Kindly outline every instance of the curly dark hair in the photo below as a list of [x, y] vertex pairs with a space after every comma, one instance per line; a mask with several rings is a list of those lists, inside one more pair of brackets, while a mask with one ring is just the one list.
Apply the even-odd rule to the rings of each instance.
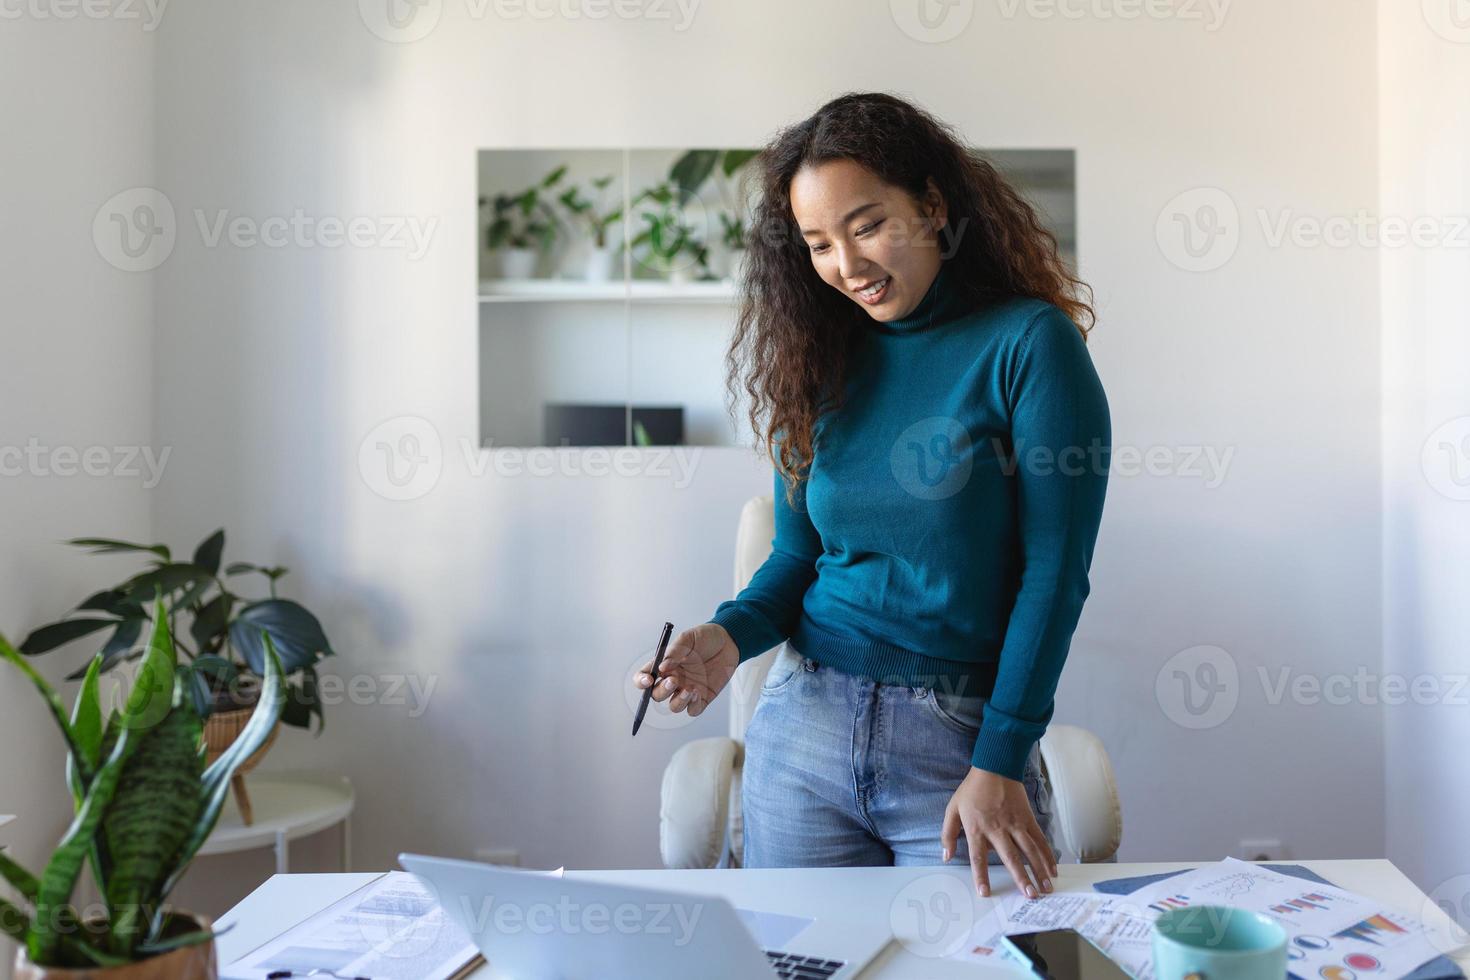
[[1095, 319], [1090, 290], [1061, 260], [1055, 236], [1044, 226], [1035, 210], [984, 156], [962, 144], [950, 127], [909, 101], [887, 93], [846, 93], [826, 103], [808, 118], [781, 130], [752, 160], [751, 188], [756, 194], [745, 258], [744, 282], [734, 333], [726, 355], [728, 410], [733, 421], [741, 387], [750, 396], [748, 419], [758, 441], [786, 480], [788, 501], [813, 460], [813, 431], [820, 414], [842, 407], [845, 367], [868, 314], [819, 278], [794, 216], [789, 191], [800, 168], [848, 158], [920, 202], [931, 177], [947, 203], [947, 222], [939, 231], [943, 260], [967, 271], [953, 278], [974, 309], [1020, 295], [1048, 301], [1066, 312], [1085, 339]]

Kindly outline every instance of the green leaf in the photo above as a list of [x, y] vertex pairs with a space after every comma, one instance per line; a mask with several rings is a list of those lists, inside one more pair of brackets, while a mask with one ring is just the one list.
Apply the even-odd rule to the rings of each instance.
[[79, 807], [100, 762], [103, 730], [99, 691], [99, 676], [104, 657], [100, 653], [93, 658], [84, 674], [83, 682], [73, 706], [70, 722], [72, 730], [74, 751], [67, 755], [67, 780], [72, 789], [75, 805]]
[[321, 656], [333, 654], [320, 623], [313, 614], [294, 601], [282, 599], [269, 599], [247, 605], [230, 625], [230, 640], [252, 671], [262, 675], [264, 666], [264, 649], [261, 630], [268, 633], [278, 652], [285, 672], [289, 674], [318, 662]]
[[27, 655], [36, 655], [44, 653], [77, 639], [116, 624], [118, 620], [94, 618], [79, 618], [64, 620], [39, 628], [28, 635], [21, 643], [20, 650]]
[[160, 544], [150, 545], [144, 545], [112, 539], [98, 538], [78, 538], [69, 540], [67, 543], [74, 546], [91, 548], [93, 554], [117, 552], [151, 552], [157, 555], [166, 562], [170, 560], [170, 552], [166, 545]]
[[89, 791], [62, 840], [53, 853], [42, 876], [35, 903], [36, 917], [27, 939], [28, 954], [35, 964], [50, 964], [55, 960], [63, 940], [63, 910], [73, 890], [83, 861], [90, 852], [100, 823], [114, 792], [124, 764], [137, 741], [132, 731], [124, 727], [120, 731], [111, 754], [99, 769]]
[[215, 826], [230, 785], [230, 780], [238, 768], [262, 746], [274, 730], [279, 721], [285, 700], [285, 682], [281, 662], [269, 634], [262, 638], [265, 656], [262, 688], [259, 700], [249, 720], [229, 748], [204, 772], [199, 789], [202, 805], [198, 819], [170, 874], [158, 894], [160, 901], [169, 894]]
[[759, 155], [759, 150], [740, 150], [732, 149], [725, 151], [721, 163], [722, 170], [725, 176], [729, 177], [751, 160]]
[[324, 714], [319, 693], [317, 673], [314, 668], [303, 668], [299, 682], [291, 684], [288, 689], [288, 696], [281, 720], [284, 725], [304, 729], [310, 729], [311, 718], [316, 717], [318, 724], [316, 733], [318, 737], [324, 729]]
[[193, 585], [202, 577], [207, 577], [211, 574], [192, 563], [172, 563], [161, 565], [134, 577], [123, 584], [122, 588], [130, 599], [143, 602], [151, 602], [159, 590], [166, 595]]
[[0, 897], [0, 933], [7, 936], [19, 945], [26, 945], [30, 929], [30, 920], [23, 911]]
[[10, 859], [3, 849], [0, 849], [0, 875], [27, 901], [34, 902], [39, 890], [39, 880], [31, 873]]
[[668, 177], [686, 194], [692, 196], [698, 191], [715, 167], [719, 154], [717, 150], [689, 150], [672, 165]]
[[228, 932], [235, 927], [233, 923], [220, 930], [195, 930], [164, 940], [140, 944], [136, 949], [137, 953], [153, 956], [190, 946], [202, 944]]
[[4, 637], [0, 634], [0, 659], [8, 660], [22, 671], [41, 694], [58, 726], [61, 730], [69, 752], [77, 752], [72, 730], [61, 701], [55, 691], [49, 684], [21, 655]]
[[223, 529], [219, 529], [197, 547], [193, 557], [193, 564], [208, 571], [212, 575], [217, 574], [225, 542], [225, 533]]
[[228, 592], [222, 592], [202, 606], [196, 614], [191, 625], [191, 635], [202, 654], [207, 649], [218, 649], [217, 639], [221, 638], [227, 628], [229, 618], [237, 598]]
[[[117, 628], [98, 654], [102, 658], [99, 673], [106, 673], [125, 660], [134, 652], [144, 619], [128, 619], [118, 624]], [[82, 679], [91, 667], [91, 662], [86, 666], [66, 676], [67, 681]]]
[[204, 768], [200, 750], [202, 725], [182, 686], [175, 685], [173, 706], [161, 723], [148, 729], [124, 768], [102, 827], [112, 862], [106, 897], [114, 916], [110, 937], [112, 953], [132, 958], [144, 937], [153, 911], [159, 904], [158, 888], [174, 869], [174, 861], [199, 816], [199, 782]]
[[108, 589], [93, 594], [76, 607], [76, 611], [92, 611], [105, 612], [122, 619], [133, 618], [146, 619], [146, 615], [140, 603], [128, 599], [125, 593], [119, 589]]

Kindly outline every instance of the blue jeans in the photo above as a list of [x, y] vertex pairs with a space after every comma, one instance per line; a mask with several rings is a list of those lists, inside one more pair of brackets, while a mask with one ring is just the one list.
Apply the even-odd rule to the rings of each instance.
[[[985, 698], [930, 688], [886, 684], [835, 669], [799, 654], [788, 641], [777, 652], [746, 733], [742, 783], [743, 867], [814, 867], [942, 864], [940, 830], [949, 800], [969, 772]], [[1052, 829], [1051, 791], [1041, 771], [1039, 748], [1033, 747], [1022, 780], [1038, 823], [1059, 860]], [[968, 842], [962, 829], [950, 864], [969, 865]], [[988, 864], [1002, 864], [998, 853], [989, 849]]]

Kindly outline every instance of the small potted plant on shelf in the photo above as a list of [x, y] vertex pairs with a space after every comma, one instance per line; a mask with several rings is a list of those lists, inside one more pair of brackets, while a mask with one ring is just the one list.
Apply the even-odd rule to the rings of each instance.
[[742, 275], [745, 252], [746, 212], [734, 187], [736, 176], [747, 163], [758, 155], [759, 151], [730, 149], [722, 150], [688, 150], [670, 168], [670, 178], [689, 198], [698, 195], [706, 182], [712, 179], [721, 200], [721, 209], [718, 213], [721, 226], [720, 235], [726, 278], [737, 279]]
[[[157, 590], [175, 644], [188, 659], [180, 671], [184, 687], [203, 723], [210, 762], [225, 755], [252, 718], [267, 661], [263, 634], [272, 640], [288, 680], [281, 723], [308, 730], [314, 717], [319, 735], [324, 723], [316, 669], [323, 658], [334, 653], [317, 617], [299, 603], [278, 596], [278, 582], [289, 570], [236, 561], [221, 568], [226, 533], [221, 528], [199, 544], [188, 561], [175, 560], [166, 544], [143, 545], [103, 538], [76, 538], [68, 543], [98, 553], [141, 553], [149, 556], [148, 566], [125, 581], [88, 596], [63, 619], [32, 631], [21, 643], [21, 652], [33, 657], [94, 633], [110, 631], [99, 652], [102, 674], [146, 653], [137, 641], [151, 619], [144, 605]], [[266, 740], [234, 772], [234, 794], [244, 822], [249, 826], [253, 815], [243, 776], [257, 765], [276, 738], [274, 727]], [[229, 579], [260, 576], [267, 581], [268, 595], [257, 598], [244, 598]], [[191, 647], [178, 629], [180, 619], [186, 618]], [[67, 680], [83, 679], [91, 665], [73, 671]]]
[[535, 277], [539, 257], [552, 252], [560, 230], [560, 219], [543, 195], [550, 192], [560, 181], [568, 168], [563, 164], [552, 171], [537, 184], [515, 194], [496, 194], [492, 199], [482, 195], [479, 199], [481, 211], [490, 206], [491, 214], [486, 233], [487, 248], [499, 258], [499, 274], [501, 278], [520, 279]]
[[590, 282], [604, 282], [612, 279], [618, 250], [608, 242], [608, 228], [623, 217], [621, 206], [606, 212], [603, 205], [606, 189], [614, 178], [611, 174], [590, 180], [594, 191], [593, 196], [584, 196], [576, 185], [566, 188], [558, 200], [589, 232], [591, 239], [582, 278]]
[[[104, 716], [99, 681], [105, 656], [100, 652], [90, 661], [70, 715], [49, 683], [0, 635], [0, 658], [15, 666], [41, 693], [67, 745], [66, 779], [74, 800], [75, 817], [40, 875], [32, 873], [0, 851], [0, 874], [20, 896], [21, 906], [0, 899], [0, 930], [18, 944], [14, 976], [19, 980], [213, 980], [219, 975], [212, 926], [207, 919], [167, 905], [167, 898], [214, 828], [235, 772], [269, 737], [286, 703], [283, 670], [269, 633], [259, 631], [263, 673], [260, 693], [250, 719], [229, 750], [206, 765], [202, 721], [191, 695], [189, 675], [178, 663], [167, 610], [160, 595], [154, 599], [148, 648], [123, 705]], [[79, 907], [71, 901], [84, 864], [88, 865], [101, 902]]]
[[642, 192], [635, 200], [635, 204], [650, 202], [651, 206], [640, 211], [640, 217], [649, 225], [632, 239], [631, 247], [643, 250], [637, 257], [638, 265], [657, 276], [663, 276], [675, 283], [686, 283], [695, 277], [695, 269], [699, 270], [699, 279], [714, 278], [708, 267], [708, 249], [701, 237], [701, 229], [687, 218], [685, 206], [690, 199], [676, 184], [666, 181]]

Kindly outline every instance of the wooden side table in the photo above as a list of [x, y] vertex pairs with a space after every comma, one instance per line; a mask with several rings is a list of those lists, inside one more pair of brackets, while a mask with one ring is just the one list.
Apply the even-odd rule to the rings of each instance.
[[355, 802], [354, 788], [346, 777], [307, 773], [275, 773], [258, 771], [246, 776], [253, 813], [253, 822], [247, 827], [232, 796], [227, 800], [215, 829], [198, 853], [202, 856], [232, 853], [264, 847], [274, 848], [277, 874], [289, 873], [289, 842], [340, 824], [340, 858], [343, 872], [350, 870], [350, 820]]

